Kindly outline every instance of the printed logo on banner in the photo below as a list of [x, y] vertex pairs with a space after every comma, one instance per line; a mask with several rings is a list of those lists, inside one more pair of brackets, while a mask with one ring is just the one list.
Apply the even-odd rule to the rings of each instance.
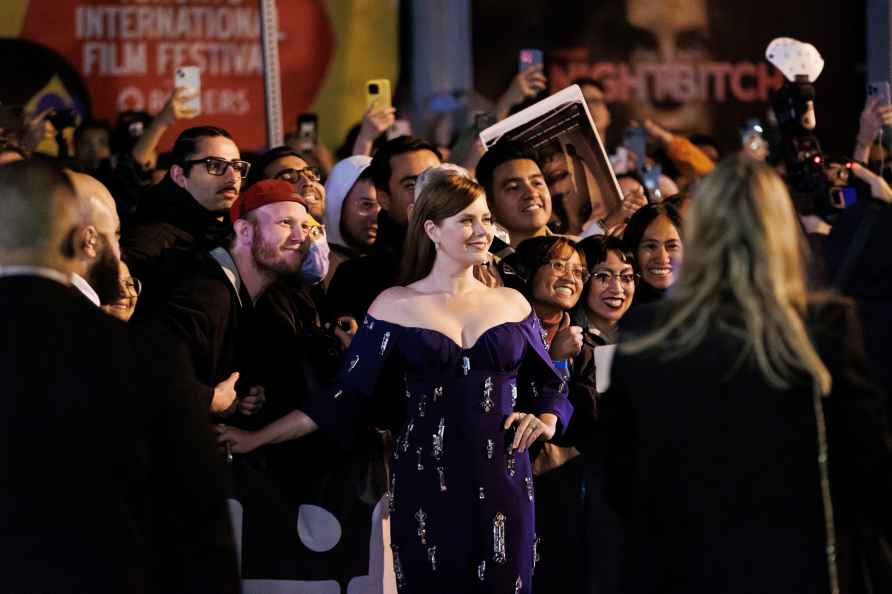
[[[94, 116], [113, 119], [117, 111], [136, 110], [158, 113], [172, 91], [174, 70], [181, 65], [198, 66], [202, 72], [202, 116], [180, 123], [164, 137], [168, 143], [185, 127], [212, 123], [228, 129], [241, 147], [256, 148], [265, 143], [259, 8], [255, 0], [30, 0], [19, 38], [36, 41], [62, 55], [82, 76], [89, 92]], [[334, 50], [334, 37], [324, 0], [278, 1], [279, 31], [283, 108], [286, 115], [307, 110], [319, 91]]]

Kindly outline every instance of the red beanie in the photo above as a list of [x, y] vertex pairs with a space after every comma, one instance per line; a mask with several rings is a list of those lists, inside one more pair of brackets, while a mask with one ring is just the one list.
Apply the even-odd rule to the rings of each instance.
[[292, 184], [283, 180], [265, 179], [255, 183], [239, 195], [230, 208], [230, 219], [233, 224], [237, 219], [244, 218], [246, 214], [258, 208], [271, 203], [280, 202], [295, 202], [301, 204], [309, 211], [308, 205], [305, 199], [296, 192]]

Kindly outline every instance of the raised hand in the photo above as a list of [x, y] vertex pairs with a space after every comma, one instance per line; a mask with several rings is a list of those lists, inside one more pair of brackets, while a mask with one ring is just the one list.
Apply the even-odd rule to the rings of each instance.
[[581, 351], [583, 342], [583, 334], [581, 326], [572, 326], [569, 314], [564, 311], [558, 331], [551, 343], [550, 349], [550, 354], [553, 360], [562, 360], [570, 358], [576, 355]]

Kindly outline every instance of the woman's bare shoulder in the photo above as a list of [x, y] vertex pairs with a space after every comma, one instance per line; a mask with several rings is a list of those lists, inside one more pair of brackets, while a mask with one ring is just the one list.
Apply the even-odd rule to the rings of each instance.
[[405, 317], [405, 312], [407, 305], [411, 305], [411, 300], [418, 295], [417, 291], [407, 287], [401, 286], [396, 286], [387, 289], [380, 293], [368, 309], [368, 314], [376, 319], [396, 323], [400, 323]]
[[520, 292], [514, 289], [506, 287], [489, 288], [489, 298], [498, 303], [501, 309], [507, 314], [514, 314], [506, 316], [515, 321], [521, 321], [527, 318], [530, 314], [532, 310], [530, 303]]

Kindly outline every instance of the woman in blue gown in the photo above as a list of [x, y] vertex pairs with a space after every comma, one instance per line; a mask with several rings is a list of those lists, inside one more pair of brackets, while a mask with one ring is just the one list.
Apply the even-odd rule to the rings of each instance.
[[474, 277], [474, 266], [487, 261], [494, 227], [482, 187], [454, 170], [435, 170], [425, 174], [411, 215], [403, 271], [403, 286], [387, 289], [375, 300], [352, 343], [337, 384], [326, 393], [310, 399], [304, 411], [296, 411], [253, 434], [227, 429], [222, 436], [236, 452], [297, 437], [321, 427], [347, 445], [361, 427], [378, 420], [396, 432], [390, 475], [391, 538], [397, 587], [401, 593], [530, 592], [536, 556], [532, 472], [527, 448], [536, 441], [553, 439], [566, 426], [572, 413], [562, 378], [554, 369], [543, 342], [540, 325], [524, 296], [509, 288], [489, 288]]

